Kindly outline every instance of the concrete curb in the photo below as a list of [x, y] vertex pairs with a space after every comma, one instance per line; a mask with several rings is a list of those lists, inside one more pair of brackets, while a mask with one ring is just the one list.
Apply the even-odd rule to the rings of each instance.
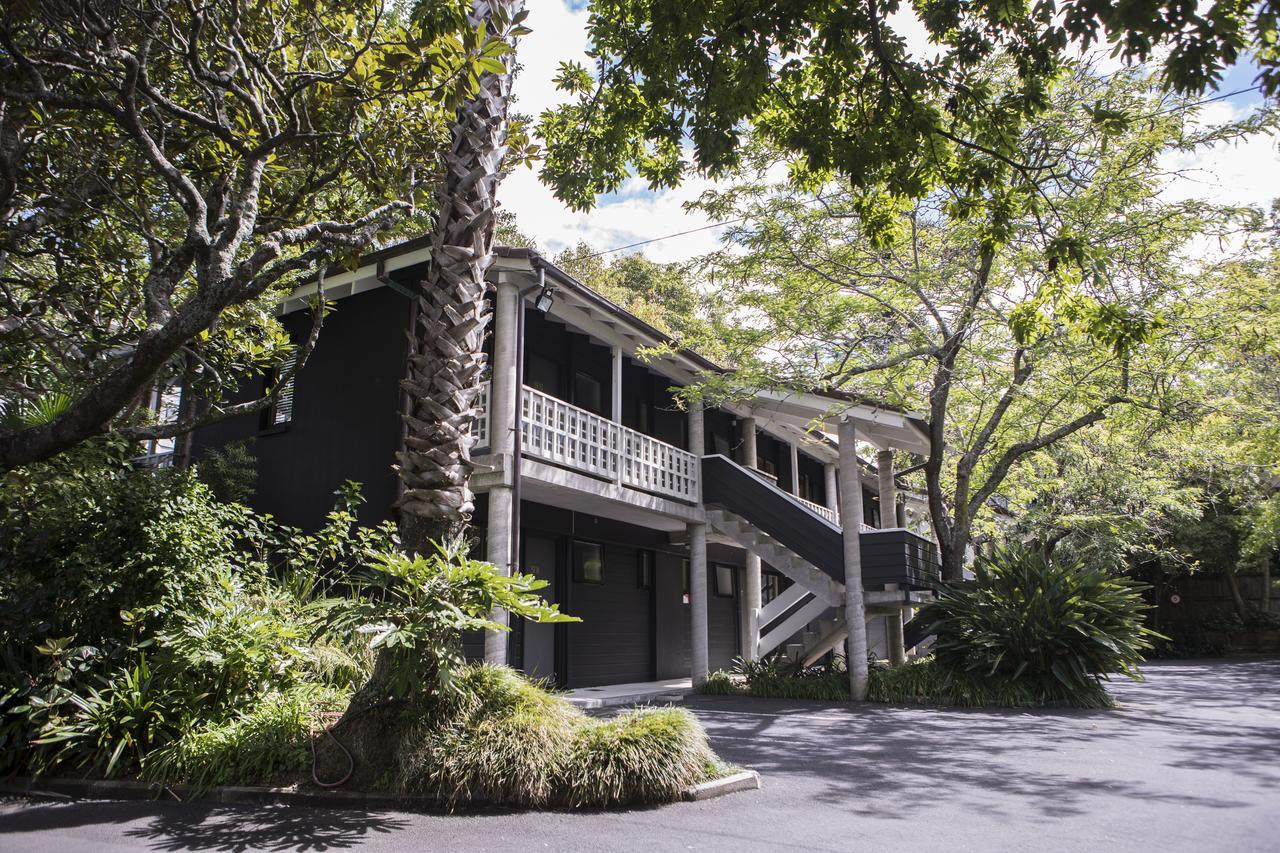
[[305, 790], [259, 786], [218, 786], [199, 793], [190, 785], [164, 785], [126, 780], [86, 780], [47, 778], [16, 777], [0, 783], [0, 793], [68, 798], [173, 801], [197, 801], [230, 804], [273, 804], [363, 808], [384, 808], [400, 805], [428, 806], [435, 803], [425, 800], [417, 801], [386, 793], [373, 792]]
[[[395, 794], [375, 792], [305, 790], [259, 786], [219, 786], [200, 793], [190, 785], [164, 785], [126, 780], [83, 780], [59, 778], [14, 777], [0, 782], [0, 793], [68, 799], [108, 799], [138, 801], [190, 801], [258, 805], [296, 805], [361, 809], [383, 809], [396, 808], [433, 809], [442, 807], [436, 800], [419, 797], [402, 797]], [[690, 787], [682, 794], [683, 801], [701, 801], [741, 791], [760, 789], [759, 775], [753, 771], [746, 771]]]
[[758, 772], [747, 770], [729, 776], [692, 786], [685, 791], [684, 797], [685, 801], [703, 801], [738, 792], [750, 790], [757, 790], [761, 788], [761, 782]]

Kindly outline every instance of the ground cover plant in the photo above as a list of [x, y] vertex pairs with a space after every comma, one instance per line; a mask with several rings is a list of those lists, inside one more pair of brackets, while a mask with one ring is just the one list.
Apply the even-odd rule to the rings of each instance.
[[[217, 498], [195, 471], [137, 470], [109, 447], [6, 474], [0, 493], [0, 650], [0, 735], [6, 772], [132, 778], [204, 789], [225, 784], [307, 784], [316, 763], [317, 778], [429, 796], [456, 808], [477, 802], [533, 807], [594, 807], [676, 800], [687, 787], [722, 772], [700, 726], [686, 711], [653, 708], [603, 720], [591, 717], [510, 669], [468, 665], [461, 654], [462, 632], [493, 627], [489, 614], [498, 606], [518, 617], [552, 622], [571, 619], [537, 596], [543, 582], [472, 558], [461, 539], [409, 557], [399, 551], [392, 527], [363, 528], [354, 524], [359, 489], [344, 487], [325, 526], [309, 535]], [[333, 732], [353, 756], [350, 764], [320, 731], [341, 714]], [[50, 481], [58, 485], [56, 500], [41, 497]]]
[[300, 703], [317, 708], [349, 695], [368, 678], [372, 657], [363, 646], [326, 630], [314, 604], [342, 584], [343, 574], [392, 542], [390, 528], [358, 528], [353, 521], [358, 489], [343, 488], [325, 525], [311, 535], [283, 526], [240, 505], [219, 502], [192, 471], [142, 471], [127, 463], [127, 449], [104, 446], [64, 455], [48, 463], [6, 473], [0, 491], [0, 761], [7, 772], [132, 776], [146, 769], [152, 758], [170, 747], [181, 752], [192, 738], [217, 730], [228, 743], [250, 742], [264, 715], [286, 697], [298, 716]]

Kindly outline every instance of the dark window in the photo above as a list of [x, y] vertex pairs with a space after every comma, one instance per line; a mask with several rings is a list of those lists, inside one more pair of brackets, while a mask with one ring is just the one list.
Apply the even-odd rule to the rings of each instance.
[[781, 591], [781, 576], [771, 571], [765, 571], [762, 576], [761, 593], [762, 591], [761, 600], [762, 605], [767, 604], [777, 598]]
[[654, 583], [654, 570], [655, 556], [653, 552], [643, 550], [638, 552], [638, 569], [637, 584], [639, 588], [647, 590], [653, 589]]
[[574, 382], [574, 404], [595, 413], [602, 413], [603, 407], [603, 395], [601, 383], [589, 374], [580, 371], [575, 373]]
[[725, 564], [716, 563], [712, 565], [715, 581], [715, 595], [718, 597], [731, 598], [735, 597], [736, 589], [735, 579], [736, 575], [736, 566]]
[[526, 357], [525, 370], [525, 384], [539, 391], [556, 397], [560, 397], [559, 384], [560, 369], [556, 362], [542, 355], [535, 353], [528, 353]]
[[597, 543], [584, 542], [575, 540], [573, 544], [573, 571], [574, 581], [580, 583], [603, 583], [603, 546]]
[[690, 604], [691, 574], [691, 565], [688, 559], [682, 560], [682, 604]]
[[816, 493], [815, 491], [813, 478], [808, 474], [802, 472], [799, 476], [799, 491], [798, 496], [806, 500], [813, 502], [817, 502], [815, 498]]
[[285, 376], [289, 377], [277, 395], [273, 404], [263, 413], [262, 429], [269, 429], [289, 424], [293, 419], [293, 414], [298, 356], [295, 351], [275, 372], [267, 383], [267, 391], [272, 390]]

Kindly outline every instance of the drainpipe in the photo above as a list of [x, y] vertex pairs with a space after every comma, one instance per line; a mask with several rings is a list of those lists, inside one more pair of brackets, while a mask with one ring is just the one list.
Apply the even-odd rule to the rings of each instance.
[[[522, 476], [522, 442], [523, 386], [525, 359], [525, 312], [524, 295], [523, 291], [517, 301], [518, 311], [516, 319], [516, 401], [513, 416], [514, 430], [512, 452], [513, 467], [512, 490], [512, 506], [511, 562], [512, 566], [518, 568], [522, 537], [521, 528]], [[545, 287], [545, 268], [538, 264], [538, 286], [540, 290]]]

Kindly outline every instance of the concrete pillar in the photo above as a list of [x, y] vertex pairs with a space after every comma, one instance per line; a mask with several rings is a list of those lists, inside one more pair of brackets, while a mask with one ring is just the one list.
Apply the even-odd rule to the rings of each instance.
[[708, 591], [707, 544], [707, 529], [705, 523], [689, 523], [688, 528], [690, 547], [690, 608], [691, 630], [691, 678], [695, 687], [706, 681], [709, 669]]
[[833, 463], [824, 463], [824, 489], [826, 498], [825, 503], [826, 507], [836, 512], [838, 518], [839, 510], [839, 505], [837, 479], [837, 466]]
[[[742, 633], [742, 656], [750, 661], [758, 658], [757, 651], [760, 633], [759, 614], [762, 604], [762, 565], [760, 557], [748, 551], [745, 558]], [[745, 417], [738, 422], [742, 437], [743, 466], [755, 470], [758, 461], [757, 446], [756, 421], [754, 417]]]
[[856, 701], [865, 700], [868, 676], [867, 655], [867, 643], [860, 546], [860, 526], [858, 522], [862, 517], [862, 493], [856, 445], [857, 434], [854, 422], [846, 417], [840, 422], [838, 431], [840, 468], [840, 515], [847, 521], [843, 525], [843, 549], [845, 600], [845, 619], [848, 630], [847, 657], [851, 696]]
[[688, 412], [688, 451], [696, 456], [701, 457], [705, 454], [704, 412], [701, 403], [691, 403]]
[[[708, 586], [707, 551], [707, 528], [705, 523], [690, 523], [688, 527], [690, 556], [691, 675], [694, 686], [698, 686], [706, 680], [709, 665]], [[689, 451], [698, 457], [703, 457], [705, 448], [704, 413], [701, 403], [690, 404], [688, 415], [688, 437]], [[699, 480], [699, 503], [701, 506], [701, 485]]]
[[[488, 433], [491, 453], [504, 457], [503, 482], [492, 487], [488, 493], [487, 546], [486, 558], [506, 574], [510, 574], [514, 560], [512, 523], [513, 511], [511, 458], [514, 450], [515, 407], [518, 401], [516, 358], [517, 354], [516, 321], [522, 302], [517, 285], [506, 276], [501, 276], [498, 282], [494, 308], [494, 353], [491, 374]], [[490, 629], [485, 636], [485, 659], [487, 663], [506, 665], [509, 632]], [[503, 625], [509, 624], [506, 610], [497, 609], [490, 615], [494, 621]]]
[[611, 348], [612, 365], [611, 400], [611, 420], [616, 423], [621, 423], [623, 415], [622, 406], [623, 401], [622, 390], [624, 356], [620, 347], [615, 346]]
[[790, 493], [799, 497], [799, 455], [798, 446], [794, 440], [788, 443], [790, 458]]
[[896, 517], [897, 495], [894, 477], [894, 455], [892, 449], [886, 449], [878, 452], [876, 460], [878, 475], [878, 494], [880, 509], [881, 528], [888, 528], [896, 525]]
[[[487, 559], [509, 575], [511, 571], [513, 538], [512, 533], [513, 508], [512, 489], [508, 486], [495, 486], [488, 492]], [[486, 663], [505, 666], [507, 659], [509, 632], [491, 629], [485, 632], [484, 655]], [[496, 608], [490, 614], [491, 619], [501, 625], [508, 625], [509, 615], [504, 609]]]
[[[886, 615], [886, 634], [888, 650], [888, 657], [892, 666], [898, 666], [906, 663], [906, 651], [904, 645], [904, 611], [900, 609]], [[886, 590], [899, 590], [898, 584], [886, 584]]]

